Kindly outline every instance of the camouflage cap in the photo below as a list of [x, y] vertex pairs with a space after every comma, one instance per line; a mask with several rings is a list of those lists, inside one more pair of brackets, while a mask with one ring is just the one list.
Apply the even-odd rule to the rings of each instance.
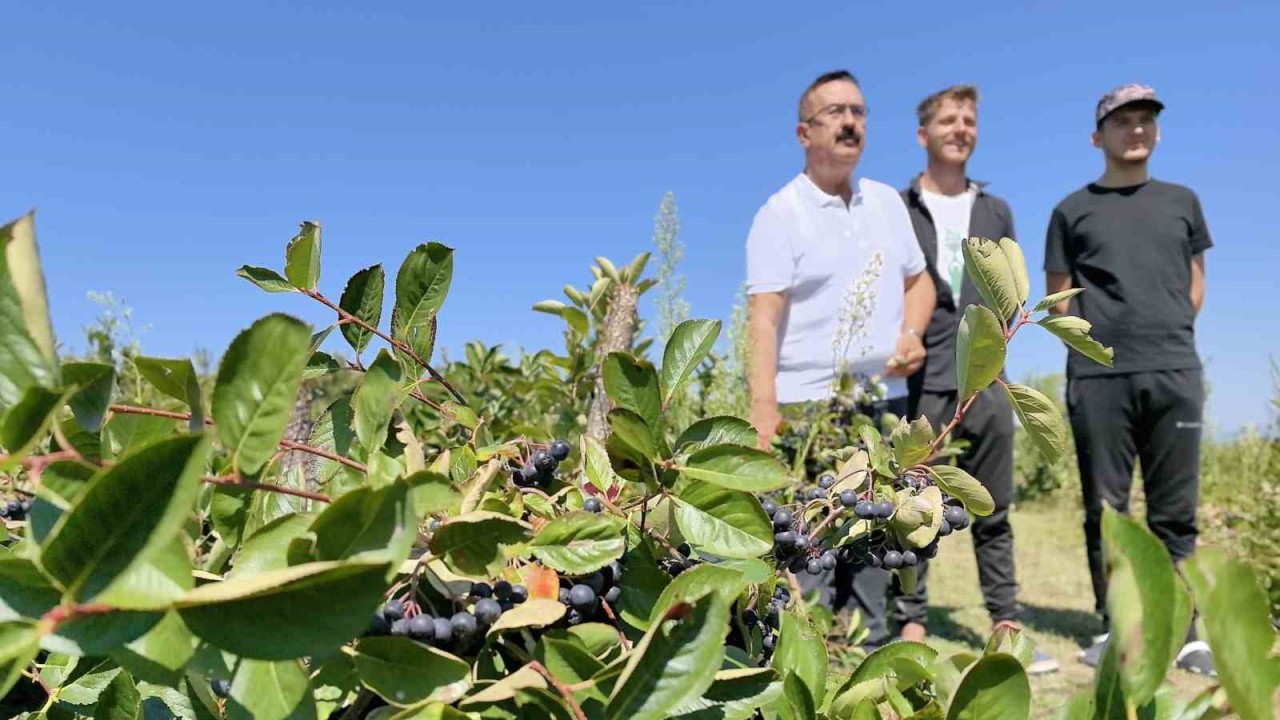
[[1105, 94], [1098, 102], [1096, 110], [1096, 121], [1099, 125], [1106, 116], [1123, 106], [1135, 103], [1141, 103], [1153, 106], [1158, 112], [1164, 108], [1164, 104], [1157, 98], [1155, 91], [1152, 87], [1140, 84], [1126, 84], [1118, 87]]

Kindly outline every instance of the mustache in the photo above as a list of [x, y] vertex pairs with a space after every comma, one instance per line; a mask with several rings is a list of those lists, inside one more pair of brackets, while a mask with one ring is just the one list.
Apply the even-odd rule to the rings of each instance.
[[843, 142], [847, 140], [852, 140], [861, 144], [862, 138], [862, 134], [855, 128], [851, 126], [847, 127], [843, 128], [836, 138], [836, 142]]

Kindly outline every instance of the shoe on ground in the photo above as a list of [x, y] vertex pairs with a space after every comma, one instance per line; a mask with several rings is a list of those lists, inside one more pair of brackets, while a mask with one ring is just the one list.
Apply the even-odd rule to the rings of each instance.
[[1036, 676], [1050, 674], [1060, 671], [1060, 664], [1057, 659], [1038, 648], [1034, 650], [1032, 658], [1026, 669], [1027, 674], [1031, 676]]
[[1194, 641], [1186, 643], [1178, 654], [1175, 661], [1175, 667], [1185, 671], [1214, 678], [1217, 677], [1216, 667], [1208, 644], [1202, 641]]
[[1093, 642], [1091, 646], [1084, 650], [1079, 654], [1078, 659], [1084, 664], [1090, 667], [1096, 668], [1100, 666], [1103, 657], [1107, 649], [1109, 641], [1109, 634], [1103, 634], [1093, 638]]

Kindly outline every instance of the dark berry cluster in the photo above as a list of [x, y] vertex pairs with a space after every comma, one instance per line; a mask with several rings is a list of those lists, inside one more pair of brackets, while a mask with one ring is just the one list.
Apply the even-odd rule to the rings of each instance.
[[10, 501], [6, 504], [0, 503], [0, 519], [14, 521], [23, 521], [32, 508], [32, 499]]
[[755, 607], [747, 607], [738, 614], [739, 622], [731, 623], [731, 628], [726, 640], [727, 644], [747, 650], [744, 633], [750, 633], [754, 630], [760, 633], [763, 652], [763, 659], [766, 663], [776, 646], [781, 614], [791, 599], [790, 591], [784, 585], [778, 585], [765, 607], [762, 615]]
[[491, 585], [487, 583], [474, 583], [468, 595], [455, 605], [470, 605], [470, 609], [459, 609], [448, 617], [434, 617], [429, 613], [399, 599], [388, 600], [375, 614], [366, 636], [384, 636], [405, 637], [462, 655], [473, 648], [486, 629], [494, 624], [503, 613], [529, 598], [527, 587], [500, 580]]
[[660, 569], [673, 577], [675, 577], [698, 564], [697, 560], [692, 558], [692, 549], [688, 543], [682, 543], [675, 548], [680, 557], [669, 555], [658, 559], [657, 564]]
[[547, 448], [534, 451], [526, 463], [517, 468], [512, 470], [512, 481], [518, 487], [536, 487], [544, 489], [549, 489], [555, 477], [555, 473], [560, 463], [569, 457], [571, 450], [571, 446], [565, 439], [556, 439]]
[[558, 600], [570, 609], [565, 617], [564, 624], [571, 626], [586, 622], [604, 620], [608, 618], [601, 605], [601, 600], [616, 612], [617, 605], [621, 598], [622, 565], [618, 560], [602, 569], [584, 576], [574, 577], [562, 577]]

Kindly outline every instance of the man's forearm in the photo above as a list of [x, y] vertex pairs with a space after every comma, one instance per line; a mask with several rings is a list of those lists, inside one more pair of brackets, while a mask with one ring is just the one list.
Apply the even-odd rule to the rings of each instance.
[[903, 331], [913, 331], [922, 338], [930, 320], [936, 301], [936, 288], [930, 276], [926, 273], [921, 273], [913, 278], [907, 279], [905, 286], [903, 322]]
[[776, 382], [777, 358], [777, 325], [768, 318], [753, 318], [749, 325], [749, 347], [748, 378], [750, 398], [752, 407], [773, 407], [777, 405]]

